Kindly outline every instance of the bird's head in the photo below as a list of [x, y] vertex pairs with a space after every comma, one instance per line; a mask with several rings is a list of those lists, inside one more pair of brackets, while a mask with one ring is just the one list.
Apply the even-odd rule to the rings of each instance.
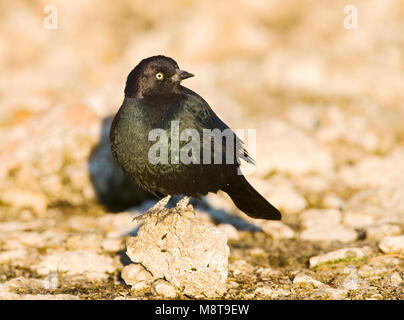
[[129, 74], [126, 82], [125, 93], [125, 97], [142, 98], [149, 96], [176, 93], [178, 90], [179, 85], [182, 80], [192, 77], [193, 74], [179, 69], [178, 64], [171, 58], [159, 55], [161, 56], [153, 56], [142, 60]]

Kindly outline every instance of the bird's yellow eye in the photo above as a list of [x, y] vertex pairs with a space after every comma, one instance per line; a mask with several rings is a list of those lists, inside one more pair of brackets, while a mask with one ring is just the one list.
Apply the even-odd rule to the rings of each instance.
[[159, 80], [162, 80], [164, 77], [163, 73], [160, 72], [156, 74], [156, 78]]

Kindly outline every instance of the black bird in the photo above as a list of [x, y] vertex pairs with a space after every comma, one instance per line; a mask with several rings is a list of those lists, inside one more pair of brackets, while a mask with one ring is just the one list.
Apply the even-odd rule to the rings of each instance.
[[[281, 219], [281, 213], [253, 188], [239, 170], [240, 159], [244, 157], [246, 161], [253, 162], [240, 141], [224, 122], [220, 120], [204, 99], [194, 92], [180, 84], [182, 80], [192, 77], [192, 74], [179, 69], [178, 64], [171, 58], [159, 55], [144, 59], [129, 73], [126, 83], [124, 101], [113, 121], [110, 133], [111, 148], [113, 156], [125, 173], [132, 177], [143, 189], [159, 197], [166, 196], [155, 208], [165, 206], [171, 195], [183, 195], [187, 203], [189, 195], [198, 198], [210, 192], [216, 192], [220, 190], [226, 192], [241, 211], [254, 218], [273, 220]], [[195, 129], [200, 135], [200, 163], [192, 162], [188, 164], [172, 160], [167, 163], [152, 163], [149, 158], [149, 150], [156, 142], [149, 139], [149, 132], [154, 129], [161, 129], [167, 133], [169, 150], [173, 143], [172, 130], [172, 121], [179, 121], [179, 132], [185, 129]], [[233, 161], [227, 161], [207, 163], [201, 159], [205, 148], [211, 148], [211, 160], [216, 153], [214, 144], [202, 140], [204, 129], [210, 129], [229, 130], [233, 135], [235, 151]], [[225, 144], [224, 138], [219, 141], [222, 160], [226, 160], [226, 155], [229, 151]], [[180, 141], [180, 148], [184, 146], [188, 141]]]

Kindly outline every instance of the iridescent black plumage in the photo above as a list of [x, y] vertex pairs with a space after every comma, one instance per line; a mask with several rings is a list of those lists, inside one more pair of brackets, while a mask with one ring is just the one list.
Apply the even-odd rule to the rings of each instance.
[[[154, 164], [150, 163], [148, 156], [149, 149], [155, 142], [149, 140], [149, 131], [159, 128], [165, 130], [170, 138], [171, 126], [171, 121], [179, 121], [180, 132], [185, 129], [196, 129], [199, 134], [202, 142], [203, 129], [217, 129], [221, 130], [229, 129], [227, 125], [219, 119], [204, 99], [192, 91], [180, 85], [180, 81], [192, 75], [179, 69], [177, 64], [173, 59], [162, 56], [155, 56], [143, 60], [132, 71], [129, 75], [126, 84], [124, 101], [112, 124], [110, 136], [112, 154], [125, 173], [132, 177], [139, 185], [147, 191], [158, 195], [182, 195], [200, 197], [210, 192], [216, 192], [222, 190], [228, 193], [238, 208], [250, 216], [256, 218], [276, 220], [281, 218], [280, 212], [261, 196], [247, 181], [244, 176], [237, 173], [241, 154], [249, 162], [253, 161], [248, 155], [240, 143], [235, 143], [237, 149], [234, 155], [233, 164], [213, 164], [202, 164], [186, 164], [182, 163]], [[200, 152], [202, 158], [203, 148], [212, 148], [212, 158], [214, 154], [213, 146], [201, 143]], [[223, 140], [222, 151], [224, 160], [227, 155]], [[163, 79], [157, 79], [157, 73], [163, 73]], [[180, 148], [188, 142], [181, 142]]]

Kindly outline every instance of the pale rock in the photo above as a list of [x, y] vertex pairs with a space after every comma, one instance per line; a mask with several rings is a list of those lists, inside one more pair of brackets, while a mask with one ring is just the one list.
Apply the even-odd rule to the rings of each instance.
[[401, 164], [404, 163], [404, 150], [396, 148], [390, 155], [384, 157], [376, 156], [372, 156], [365, 158], [353, 166], [343, 166], [339, 171], [339, 178], [348, 186], [352, 188], [381, 187], [400, 186], [404, 186], [404, 166]]
[[80, 300], [80, 298], [76, 296], [69, 294], [26, 294], [18, 296], [17, 300]]
[[347, 298], [348, 296], [349, 291], [345, 289], [339, 289], [328, 287], [327, 287], [316, 290], [312, 295], [313, 298], [317, 299], [321, 297], [321, 299], [340, 300]]
[[42, 247], [47, 243], [46, 240], [46, 236], [40, 233], [34, 231], [30, 232], [18, 232], [13, 235], [18, 239], [21, 244], [25, 246], [38, 247]]
[[379, 241], [388, 236], [396, 236], [401, 234], [401, 228], [397, 225], [386, 224], [382, 224], [380, 225], [372, 225], [366, 228], [365, 227], [366, 233], [366, 237], [370, 239], [373, 239]]
[[311, 277], [303, 273], [299, 273], [294, 277], [293, 282], [293, 284], [298, 286], [300, 287], [304, 286], [303, 287], [308, 285], [313, 288], [321, 288], [328, 287], [327, 285], [319, 281], [314, 279]]
[[365, 265], [361, 267], [360, 267], [358, 271], [358, 275], [363, 278], [370, 280], [380, 279], [388, 270], [385, 266], [377, 265], [379, 266], [371, 265]]
[[268, 252], [263, 249], [264, 248], [253, 248], [249, 250], [248, 251], [249, 254], [254, 257], [259, 258], [263, 258], [268, 256]]
[[271, 276], [278, 276], [282, 273], [278, 270], [275, 270], [271, 268], [268, 267], [264, 268], [261, 267], [256, 270], [256, 274], [264, 280], [267, 279], [271, 278]]
[[372, 129], [367, 118], [359, 116], [354, 116], [343, 111], [340, 107], [334, 105], [328, 108], [327, 108], [322, 120], [325, 122], [321, 128], [317, 130], [316, 135], [320, 141], [327, 142], [337, 141], [338, 142], [343, 141], [363, 148], [368, 151], [374, 151], [379, 144], [379, 139], [373, 127]]
[[[89, 109], [79, 106], [57, 106], [33, 120], [25, 123], [23, 129], [19, 128], [10, 131], [2, 140], [0, 150], [4, 150], [0, 155], [2, 166], [0, 173], [1, 181], [6, 184], [8, 192], [2, 194], [2, 200], [6, 203], [21, 207], [31, 207], [40, 214], [44, 214], [48, 203], [54, 199], [70, 201], [70, 196], [83, 194], [83, 181], [71, 179], [69, 185], [63, 185], [63, 180], [67, 181], [69, 175], [65, 163], [87, 163], [91, 148], [98, 139], [98, 133], [100, 129], [100, 123]], [[4, 179], [11, 171], [15, 172], [13, 179]], [[87, 185], [92, 185], [88, 176]], [[83, 169], [87, 173], [88, 168], [84, 165]]]
[[302, 240], [311, 241], [339, 241], [347, 243], [347, 242], [351, 242], [356, 240], [358, 236], [357, 232], [354, 230], [337, 225], [334, 229], [325, 229], [315, 228], [306, 230], [300, 233], [300, 237]]
[[326, 194], [322, 201], [324, 205], [328, 208], [333, 208], [340, 209], [344, 207], [344, 201], [339, 197], [334, 194]]
[[103, 239], [101, 243], [102, 249], [107, 252], [117, 252], [124, 249], [124, 245], [122, 240], [120, 239], [115, 239], [105, 238], [107, 239]]
[[25, 246], [20, 241], [16, 239], [12, 239], [12, 238], [7, 240], [4, 236], [3, 234], [0, 239], [4, 242], [3, 247], [3, 251], [9, 251], [22, 250], [26, 249], [24, 248]]
[[222, 194], [208, 193], [205, 197], [205, 199], [212, 208], [217, 209], [221, 209], [227, 212], [233, 212], [234, 210], [234, 206], [231, 201], [231, 200], [225, 198]]
[[258, 288], [254, 290], [254, 295], [259, 296], [263, 296], [265, 298], [272, 298], [272, 297], [274, 290], [274, 289], [267, 285], [263, 286]]
[[163, 278], [179, 289], [185, 294], [196, 297], [214, 297], [223, 294], [226, 289], [227, 269], [229, 252], [226, 233], [214, 227], [206, 225], [195, 219], [192, 206], [188, 205], [185, 209], [178, 207], [171, 209], [166, 209], [146, 218], [144, 223], [139, 229], [137, 236], [127, 240], [127, 254], [134, 263], [139, 263], [156, 278]]
[[250, 264], [247, 262], [243, 260], [238, 260], [236, 261], [235, 261], [229, 265], [229, 271], [231, 271], [235, 277], [246, 277], [251, 276], [254, 272], [255, 268]]
[[175, 287], [169, 282], [165, 280], [161, 279], [158, 279], [152, 283], [152, 293], [158, 295], [162, 296], [166, 298], [175, 298], [177, 294], [177, 291]]
[[101, 251], [101, 243], [102, 239], [101, 235], [98, 234], [93, 232], [87, 232], [89, 233], [84, 233], [74, 234], [68, 237], [66, 241], [66, 244], [67, 250], [72, 251], [82, 250], [85, 251], [91, 251], [95, 253], [100, 253]]
[[313, 229], [318, 227], [325, 228], [331, 228], [336, 226], [340, 224], [341, 218], [341, 211], [334, 209], [309, 209], [301, 213], [300, 218], [302, 227], [309, 229]]
[[225, 232], [229, 240], [234, 240], [236, 241], [240, 239], [240, 235], [238, 231], [233, 225], [229, 224], [219, 224], [218, 227], [221, 230]]
[[131, 286], [134, 291], [144, 290], [150, 287], [152, 280], [153, 282], [153, 277], [150, 272], [147, 271], [142, 265], [138, 264], [131, 264], [126, 266], [122, 269], [122, 273], [121, 275], [126, 284]]
[[367, 226], [371, 225], [375, 223], [375, 219], [371, 216], [361, 213], [349, 212], [345, 212], [343, 215], [342, 221], [343, 225], [344, 225], [351, 228], [363, 228]]
[[301, 211], [307, 206], [307, 202], [305, 198], [299, 193], [291, 182], [287, 179], [279, 175], [275, 175], [269, 179], [262, 179], [254, 177], [248, 179], [256, 190], [262, 194], [268, 201], [283, 212], [290, 213], [296, 213]]
[[12, 300], [16, 299], [18, 295], [14, 293], [11, 291], [13, 283], [12, 283], [15, 279], [11, 280], [10, 280], [3, 283], [0, 283], [0, 299], [3, 300]]
[[316, 129], [320, 116], [319, 108], [316, 108], [310, 105], [301, 104], [297, 104], [292, 107], [288, 110], [287, 110], [285, 115], [287, 119], [293, 124], [306, 130], [311, 130]]
[[68, 236], [68, 233], [61, 232], [63, 231], [49, 229], [43, 232], [42, 233], [42, 237], [43, 235], [46, 239], [46, 243], [42, 244], [42, 246], [51, 246], [58, 247], [62, 245], [65, 241]]
[[58, 272], [65, 273], [69, 276], [83, 276], [89, 279], [97, 281], [106, 280], [110, 274], [114, 273], [115, 269], [113, 259], [107, 256], [99, 255], [90, 251], [79, 250], [79, 251], [56, 252], [45, 255], [40, 263], [36, 265], [34, 265], [32, 269], [41, 275], [47, 275], [53, 272]]
[[341, 261], [345, 261], [353, 259], [358, 260], [368, 257], [371, 253], [371, 249], [368, 247], [361, 248], [346, 248], [340, 249], [333, 251], [317, 256], [311, 257], [309, 261], [311, 269], [315, 267], [322, 264], [330, 264], [337, 263]]
[[28, 255], [26, 250], [24, 249], [16, 249], [14, 250], [9, 250], [0, 252], [0, 263], [3, 264], [8, 263], [12, 263], [13, 265], [22, 266], [26, 263]]
[[363, 227], [372, 222], [389, 223], [401, 223], [404, 218], [404, 185], [389, 185], [385, 186], [380, 186], [362, 190], [353, 195], [346, 205], [345, 211], [345, 215], [363, 215], [363, 222], [360, 226], [360, 219], [358, 219], [357, 227]]
[[390, 280], [390, 282], [392, 286], [398, 286], [402, 285], [403, 281], [403, 280], [399, 272], [395, 272], [391, 275]]
[[14, 232], [19, 231], [31, 230], [36, 228], [40, 226], [41, 223], [37, 223], [41, 220], [36, 220], [28, 222], [16, 221], [11, 221], [1, 222], [0, 225], [0, 233]]
[[128, 212], [122, 212], [124, 213], [112, 214], [107, 214], [99, 219], [98, 223], [101, 228], [103, 228], [106, 233], [107, 238], [120, 238], [128, 234], [133, 231], [134, 227], [133, 221], [134, 215]]
[[0, 189], [5, 191], [0, 193], [0, 201], [10, 206], [21, 208], [30, 208], [37, 214], [42, 216], [46, 215], [49, 203], [63, 202], [75, 206], [96, 202], [100, 199], [104, 202], [123, 202], [123, 193], [132, 202], [144, 199], [144, 194], [121, 170], [113, 160], [110, 152], [108, 135], [111, 119], [105, 121], [89, 107], [81, 104], [71, 105], [55, 105], [45, 112], [40, 113], [25, 121], [23, 126], [17, 126], [11, 127], [3, 133], [0, 143]]
[[271, 236], [272, 238], [277, 239], [289, 239], [294, 238], [295, 234], [295, 233], [292, 228], [285, 224], [280, 221], [264, 221], [266, 222], [259, 223], [259, 225], [265, 233]]
[[371, 280], [376, 280], [382, 278], [386, 276], [390, 276], [394, 270], [401, 269], [403, 264], [402, 260], [398, 257], [393, 255], [380, 255], [382, 256], [377, 256], [370, 260], [367, 264], [362, 266], [359, 270], [358, 274], [362, 277]]
[[352, 229], [344, 227], [341, 223], [341, 211], [334, 209], [310, 209], [303, 212], [300, 216], [301, 224], [304, 229], [300, 234], [300, 238], [303, 240], [314, 241], [333, 241], [350, 242], [355, 240], [358, 236], [356, 231]]
[[379, 243], [379, 247], [384, 253], [391, 254], [404, 254], [404, 235], [400, 235], [402, 236], [392, 236], [386, 237]]
[[289, 290], [285, 289], [274, 289], [272, 292], [270, 297], [273, 299], [277, 299], [287, 297], [291, 295], [293, 293]]
[[299, 190], [304, 190], [305, 194], [310, 193], [318, 194], [329, 190], [330, 186], [330, 181], [329, 177], [323, 175], [317, 174], [305, 174], [307, 175], [295, 176], [294, 179], [294, 183]]
[[43, 280], [26, 278], [22, 277], [18, 277], [7, 281], [3, 283], [0, 283], [0, 299], [19, 299], [23, 296], [16, 293], [17, 289], [30, 289], [30, 290], [34, 289], [38, 290], [39, 289], [43, 289]]
[[[268, 120], [261, 126], [260, 124], [257, 129], [257, 160], [261, 164], [257, 168], [257, 172], [263, 176], [273, 171], [288, 173], [294, 175], [299, 175], [311, 173], [318, 173], [328, 175], [333, 172], [334, 164], [332, 156], [329, 152], [301, 130], [286, 123], [278, 120]], [[265, 161], [260, 160], [258, 159], [265, 159]], [[300, 142], [297, 145], [296, 141]]]

